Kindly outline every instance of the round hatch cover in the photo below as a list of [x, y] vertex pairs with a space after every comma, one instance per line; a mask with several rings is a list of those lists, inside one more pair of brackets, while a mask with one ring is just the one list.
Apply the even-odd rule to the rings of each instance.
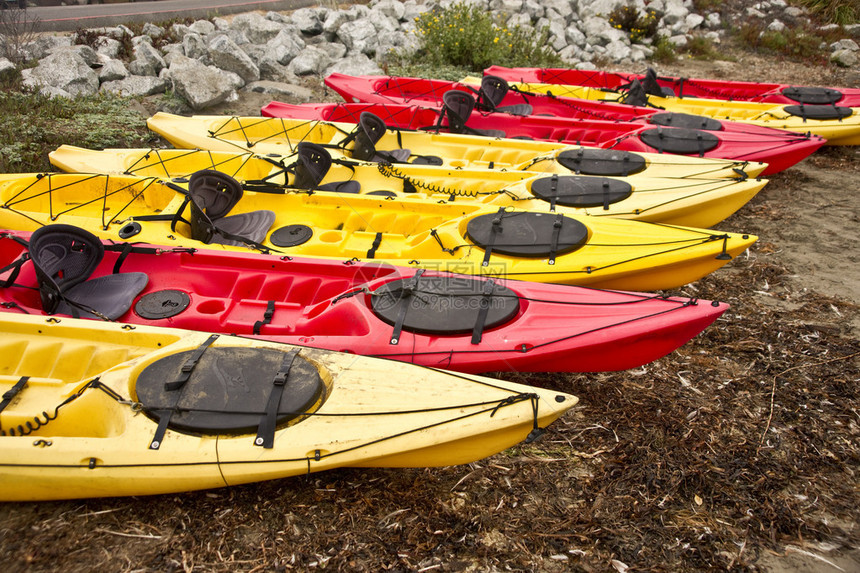
[[794, 101], [804, 104], [827, 105], [836, 103], [842, 99], [843, 95], [840, 91], [829, 88], [797, 86], [792, 86], [782, 90], [782, 95]]
[[402, 328], [408, 331], [432, 334], [459, 334], [473, 331], [483, 304], [488, 308], [484, 328], [491, 328], [507, 322], [515, 316], [519, 309], [519, 300], [515, 292], [500, 284], [494, 284], [490, 296], [485, 299], [484, 289], [488, 281], [464, 276], [421, 276], [416, 283], [412, 277], [389, 282], [376, 290], [371, 300], [371, 308], [379, 318], [391, 325], [395, 324], [406, 308]]
[[[236, 434], [256, 432], [264, 412], [275, 377], [281, 368], [285, 352], [269, 348], [227, 347], [210, 347], [205, 350], [185, 385], [179, 390], [165, 391], [164, 384], [177, 379], [184, 364], [197, 350], [191, 350], [170, 355], [152, 363], [141, 372], [136, 382], [137, 399], [144, 407], [144, 411], [171, 410], [178, 394], [179, 399], [168, 426], [178, 431], [209, 434]], [[309, 410], [317, 401], [325, 389], [316, 367], [298, 355], [292, 363], [281, 399], [277, 418], [278, 424], [283, 424]]]
[[792, 105], [783, 107], [786, 113], [806, 119], [819, 120], [840, 120], [850, 116], [854, 113], [851, 108], [838, 106], [826, 105]]
[[141, 297], [135, 305], [135, 313], [145, 319], [154, 320], [167, 318], [175, 316], [183, 312], [190, 305], [190, 297], [186, 292], [173, 289], [167, 289], [149, 293]]
[[719, 140], [713, 133], [699, 130], [682, 128], [665, 128], [659, 127], [643, 131], [639, 136], [643, 142], [660, 152], [683, 154], [694, 154], [701, 155], [717, 147]]
[[280, 247], [291, 247], [300, 245], [308, 241], [313, 235], [313, 231], [309, 226], [301, 224], [293, 224], [279, 228], [272, 232], [270, 238], [270, 242], [274, 245]]
[[[517, 212], [504, 212], [481, 215], [470, 220], [467, 225], [467, 235], [478, 246], [486, 249], [490, 247], [494, 253], [516, 256], [537, 258], [548, 256], [553, 252], [557, 255], [572, 251], [582, 246], [588, 238], [588, 230], [586, 226], [575, 219], [551, 213]], [[560, 224], [554, 250], [553, 239], [556, 233], [556, 223]]]
[[554, 175], [534, 180], [531, 186], [531, 191], [537, 198], [549, 202], [555, 201], [557, 205], [582, 208], [604, 206], [624, 200], [632, 194], [632, 186], [625, 181], [600, 177]]
[[655, 114], [649, 118], [649, 123], [669, 127], [673, 127], [711, 131], [721, 131], [723, 126], [721, 122], [713, 118], [690, 114], [667, 112]]
[[611, 176], [625, 176], [637, 173], [646, 168], [646, 161], [643, 156], [626, 151], [607, 149], [582, 149], [566, 150], [559, 153], [557, 159], [561, 165], [577, 174]]

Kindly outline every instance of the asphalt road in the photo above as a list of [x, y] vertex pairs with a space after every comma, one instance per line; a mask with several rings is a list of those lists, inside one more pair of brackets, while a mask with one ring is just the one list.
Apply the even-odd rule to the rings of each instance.
[[152, 0], [151, 1], [63, 6], [41, 6], [28, 8], [25, 15], [27, 20], [36, 22], [37, 29], [41, 31], [72, 31], [82, 28], [91, 28], [117, 25], [122, 23], [147, 21], [158, 22], [174, 18], [188, 17], [199, 18], [259, 10], [268, 11], [280, 11], [291, 10], [319, 3], [313, 0]]

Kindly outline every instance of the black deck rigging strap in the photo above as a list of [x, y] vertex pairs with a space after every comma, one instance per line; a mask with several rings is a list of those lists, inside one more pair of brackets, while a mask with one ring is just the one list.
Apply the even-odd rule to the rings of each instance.
[[558, 174], [553, 174], [550, 179], [550, 212], [555, 212], [556, 204], [558, 197], [557, 193], [558, 181]]
[[550, 265], [554, 265], [558, 246], [559, 238], [563, 223], [564, 216], [562, 214], [558, 214], [553, 224], [553, 232], [552, 232], [548, 264]]
[[502, 233], [502, 221], [505, 210], [505, 207], [500, 207], [497, 213], [498, 217], [493, 219], [489, 238], [485, 247], [485, 254], [482, 262], [482, 266], [488, 266], [492, 252], [493, 246], [496, 239], [496, 235]]
[[215, 341], [220, 336], [217, 334], [211, 334], [207, 340], [202, 343], [186, 361], [181, 368], [179, 376], [173, 381], [164, 384], [164, 390], [168, 392], [178, 391], [173, 404], [169, 410], [161, 410], [154, 412], [159, 417], [159, 422], [154, 436], [148, 448], [154, 450], [159, 449], [162, 442], [172, 415], [176, 411], [179, 400], [181, 396], [181, 391], [189, 379], [194, 369], [204, 353]]
[[377, 232], [373, 242], [371, 248], [367, 251], [366, 258], [373, 259], [377, 250], [380, 245], [382, 238], [382, 232]]
[[6, 391], [2, 396], [2, 402], [0, 402], [0, 412], [2, 412], [11, 402], [25, 387], [30, 377], [28, 376], [22, 376], [13, 387]]
[[406, 304], [403, 304], [397, 317], [389, 342], [390, 345], [398, 345], [402, 329], [408, 309], [410, 305], [408, 300], [414, 293], [420, 279], [424, 272], [424, 269], [418, 269], [408, 282], [406, 282], [402, 288], [403, 293], [403, 297], [407, 299]]
[[482, 292], [482, 296], [478, 313], [472, 333], [471, 344], [479, 344], [482, 339], [482, 335], [490, 307], [490, 301], [495, 289], [495, 283], [492, 279], [488, 279], [484, 284]]
[[285, 353], [279, 370], [273, 379], [273, 385], [271, 389], [265, 411], [259, 423], [257, 435], [254, 442], [255, 446], [261, 446], [267, 450], [273, 448], [274, 442], [274, 437], [281, 398], [283, 394], [292, 364], [300, 349], [295, 348]]
[[30, 255], [29, 252], [24, 252], [19, 258], [0, 270], [0, 276], [10, 270], [12, 270], [8, 278], [1, 282], [0, 283], [0, 288], [8, 288], [14, 286], [21, 286], [19, 285], [15, 285], [15, 281], [19, 275], [22, 265], [30, 259]]
[[262, 326], [270, 324], [275, 310], [275, 301], [270, 299], [267, 303], [267, 307], [265, 311], [263, 316], [263, 320], [259, 321], [256, 321], [253, 327], [253, 335], [260, 335], [261, 330]]

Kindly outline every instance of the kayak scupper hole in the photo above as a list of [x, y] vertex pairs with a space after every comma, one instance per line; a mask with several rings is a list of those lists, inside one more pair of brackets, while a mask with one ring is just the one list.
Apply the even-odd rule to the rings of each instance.
[[336, 243], [341, 241], [342, 237], [342, 233], [338, 231], [327, 231], [319, 235], [319, 240], [323, 242], [330, 243]]
[[209, 301], [204, 301], [197, 305], [197, 311], [202, 314], [216, 314], [224, 311], [226, 308], [224, 301], [220, 300], [207, 300]]

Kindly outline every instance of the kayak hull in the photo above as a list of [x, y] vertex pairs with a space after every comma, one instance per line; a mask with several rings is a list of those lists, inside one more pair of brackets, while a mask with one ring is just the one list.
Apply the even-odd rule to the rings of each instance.
[[[669, 133], [675, 128], [665, 128], [645, 123], [604, 120], [588, 120], [534, 115], [518, 116], [501, 113], [472, 113], [465, 125], [474, 130], [496, 130], [504, 132], [507, 138], [543, 141], [573, 146], [593, 147], [663, 155], [714, 158], [746, 162], [767, 164], [761, 175], [777, 173], [795, 165], [825, 144], [825, 140], [818, 136], [764, 127], [746, 125], [731, 130], [708, 132], [715, 140], [715, 147], [702, 149], [694, 145], [684, 153], [671, 153], [647, 140], [647, 135], [657, 130]], [[403, 104], [363, 103], [319, 104], [278, 104], [274, 102], [262, 109], [265, 115], [281, 118], [327, 121], [341, 123], [357, 122], [362, 112], [370, 112], [382, 118], [390, 128], [414, 130], [448, 130], [448, 119], [440, 117], [440, 110]], [[150, 126], [169, 138], [164, 131]]]
[[[153, 178], [86, 174], [17, 175], [0, 176], [0, 228], [29, 231], [54, 222], [80, 227], [103, 239], [117, 241], [131, 240], [170, 247], [208, 248], [244, 252], [254, 248], [285, 256], [319, 257], [349, 263], [370, 259], [398, 266], [538, 282], [549, 282], [625, 290], [658, 290], [680, 287], [718, 269], [758, 240], [754, 236], [636, 221], [498, 209], [476, 205], [394, 200], [320, 193], [245, 193], [229, 216], [271, 213], [272, 222], [260, 230], [262, 243], [219, 244], [206, 236], [194, 238], [187, 222], [173, 222], [186, 204], [187, 182], [163, 182]], [[507, 232], [502, 240], [491, 242], [496, 222]], [[282, 242], [296, 231], [304, 235], [299, 242]], [[564, 230], [563, 248], [559, 248], [555, 229]], [[469, 230], [483, 228], [488, 235], [473, 237]]]
[[[476, 342], [472, 330], [444, 333], [405, 329], [393, 345], [394, 327], [374, 312], [374, 292], [417, 275], [415, 270], [374, 263], [345, 264], [317, 259], [284, 259], [270, 255], [199, 250], [195, 251], [162, 249], [127, 253], [121, 262], [121, 273], [146, 272], [149, 282], [118, 321], [131, 324], [162, 326], [228, 334], [391, 359], [464, 372], [513, 371], [546, 371], [569, 372], [612, 371], [638, 367], [664, 356], [692, 339], [726, 311], [728, 304], [711, 301], [515, 281], [494, 281], [517, 297], [518, 310], [507, 322], [486, 327]], [[14, 287], [0, 289], [0, 300], [10, 312], [45, 315], [32, 262], [22, 265]], [[7, 231], [0, 236], [0, 269], [26, 254], [30, 233]], [[92, 275], [93, 279], [112, 275], [122, 251], [108, 249]], [[425, 271], [422, 278], [453, 287], [471, 279], [465, 276]], [[459, 303], [467, 313], [472, 299], [438, 298], [439, 316]], [[185, 304], [178, 313], [159, 312], [166, 305], [179, 305]], [[268, 323], [261, 324], [271, 303], [272, 313]], [[153, 313], [147, 302], [156, 300], [160, 305]]]
[[[1, 415], [4, 431], [0, 438], [0, 500], [27, 501], [173, 493], [275, 479], [341, 467], [426, 467], [466, 463], [491, 455], [526, 439], [536, 427], [544, 428], [576, 403], [575, 397], [559, 392], [394, 362], [226, 336], [214, 339], [205, 333], [60, 318], [0, 314], [0, 344], [4, 349], [4, 371], [0, 384], [5, 393], [15, 386], [20, 376], [28, 378]], [[234, 380], [259, 357], [294, 355], [286, 386], [303, 383], [301, 378], [318, 376], [322, 389], [297, 418], [257, 435], [271, 436], [271, 445], [258, 445], [253, 429], [228, 432], [216, 429], [192, 431], [169, 423], [157, 445], [159, 412], [141, 393], [149, 369], [196, 351], [202, 351], [188, 382], [194, 388], [213, 371], [211, 356], [244, 356], [224, 367]], [[33, 429], [21, 425], [43, 410], [52, 416]], [[266, 394], [271, 383], [243, 380], [255, 393], [259, 383]], [[180, 406], [198, 398], [190, 392], [178, 398]]]
[[[727, 218], [751, 200], [766, 184], [768, 180], [743, 178], [725, 179], [650, 177], [642, 171], [628, 176], [599, 177], [568, 175], [552, 180], [553, 173], [541, 173], [540, 168], [548, 163], [535, 164], [532, 171], [497, 169], [454, 169], [442, 166], [400, 164], [387, 166], [357, 162], [346, 165], [333, 163], [314, 192], [348, 192], [363, 195], [385, 194], [398, 200], [428, 199], [453, 203], [471, 203], [491, 206], [617, 218], [708, 228]], [[245, 188], [293, 186], [296, 180], [287, 167], [299, 161], [296, 156], [279, 158], [257, 156], [251, 153], [169, 149], [111, 149], [96, 151], [64, 145], [49, 155], [51, 163], [67, 172], [130, 174], [147, 177], [185, 178], [202, 169], [216, 170], [237, 179]], [[553, 201], [551, 196], [541, 195], [540, 187], [554, 182], [591, 195], [587, 206], [577, 206], [576, 201]], [[629, 189], [629, 194], [616, 198], [602, 195], [601, 187]]]

